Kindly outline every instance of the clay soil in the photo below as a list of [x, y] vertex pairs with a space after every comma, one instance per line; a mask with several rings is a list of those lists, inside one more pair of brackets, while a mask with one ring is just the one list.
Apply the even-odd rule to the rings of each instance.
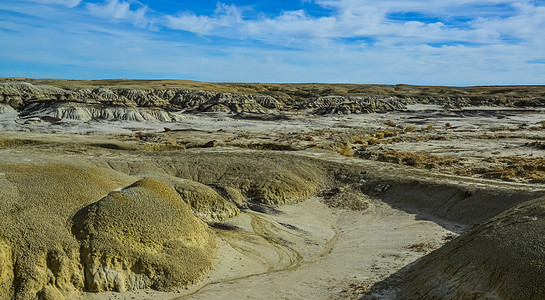
[[[526, 199], [545, 194], [545, 111], [541, 109], [475, 107], [449, 110], [433, 105], [410, 105], [406, 111], [360, 115], [335, 115], [319, 116], [300, 111], [285, 112], [281, 118], [268, 119], [254, 116], [217, 113], [187, 114], [183, 123], [113, 123], [97, 122], [53, 127], [46, 123], [25, 126], [23, 131], [0, 131], [0, 150], [3, 164], [24, 163], [27, 159], [52, 156], [104, 160], [118, 157], [128, 160], [147, 154], [174, 156], [178, 153], [242, 153], [259, 157], [275, 153], [336, 164], [337, 174], [343, 174], [343, 166], [360, 169], [361, 178], [341, 184], [319, 188], [316, 193], [299, 202], [277, 205], [248, 202], [235, 217], [208, 223], [217, 241], [218, 248], [213, 269], [201, 281], [186, 288], [165, 292], [148, 289], [121, 292], [82, 293], [77, 297], [84, 299], [356, 299], [373, 296], [379, 299], [395, 299], [395, 294], [372, 294], [373, 286], [448, 242], [472, 227]], [[431, 209], [428, 201], [446, 201], [443, 192], [446, 186], [460, 201], [482, 195], [482, 201], [466, 210], [480, 209], [475, 215], [463, 214], [464, 209], [456, 207]], [[487, 209], [479, 206], [490, 198], [487, 193], [506, 195], [505, 205], [497, 205]], [[525, 196], [516, 199], [500, 191], [511, 191]]]

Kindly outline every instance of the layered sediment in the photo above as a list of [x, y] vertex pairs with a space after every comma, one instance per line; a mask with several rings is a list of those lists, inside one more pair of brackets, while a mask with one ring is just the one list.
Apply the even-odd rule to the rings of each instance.
[[543, 247], [545, 232], [545, 198], [540, 198], [519, 205], [470, 230], [417, 262], [395, 279], [399, 284], [397, 297], [405, 299], [541, 299], [545, 293], [545, 287], [541, 284], [545, 279], [545, 272]]
[[404, 110], [407, 104], [413, 103], [442, 105], [447, 108], [458, 108], [472, 106], [545, 107], [545, 99], [540, 86], [518, 87], [477, 87], [463, 88], [399, 86], [328, 84], [210, 84], [180, 81], [137, 81], [117, 80], [87, 81], [43, 80], [12, 78], [2, 78], [0, 82], [0, 102], [14, 108], [25, 118], [54, 118], [51, 120], [93, 120], [178, 121], [177, 116], [171, 113], [173, 110], [193, 112], [218, 112], [262, 114], [275, 114], [296, 109], [307, 110], [314, 114], [355, 114]]
[[[0, 299], [73, 299], [89, 293], [149, 289], [180, 292], [203, 280], [219, 264], [223, 243], [254, 257], [244, 276], [281, 270], [288, 272], [317, 263], [329, 255], [354, 255], [347, 250], [362, 251], [364, 225], [353, 221], [364, 214], [371, 220], [404, 211], [406, 220], [422, 229], [416, 220], [428, 220], [462, 234], [438, 249], [374, 287], [368, 294], [393, 288], [399, 298], [448, 299], [485, 298], [540, 298], [543, 294], [543, 234], [543, 144], [545, 88], [537, 86], [492, 87], [430, 87], [334, 84], [251, 84], [121, 80], [79, 81], [0, 78], [0, 124], [15, 132], [2, 132], [0, 147]], [[372, 258], [389, 259], [387, 268], [393, 269], [414, 249], [426, 251], [444, 243], [436, 231], [433, 245], [419, 244], [405, 237], [403, 245]], [[295, 211], [312, 196], [321, 210], [311, 226], [302, 220], [284, 219], [281, 204]], [[345, 247], [334, 248], [334, 242], [351, 235], [359, 242], [343, 241]], [[384, 230], [408, 224], [403, 222], [375, 227]], [[336, 228], [335, 213], [345, 228]], [[373, 261], [368, 270], [382, 270]], [[328, 222], [319, 222], [321, 216], [327, 216]], [[459, 109], [483, 105], [487, 108]]]

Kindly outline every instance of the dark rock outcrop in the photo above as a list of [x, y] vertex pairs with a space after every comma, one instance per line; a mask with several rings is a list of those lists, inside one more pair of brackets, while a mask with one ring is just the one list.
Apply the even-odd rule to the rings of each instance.
[[315, 113], [322, 114], [332, 114], [336, 113], [343, 114], [349, 114], [353, 113], [357, 114], [366, 113], [372, 113], [382, 111], [402, 110], [406, 109], [406, 105], [407, 101], [403, 99], [395, 97], [383, 97], [385, 98], [375, 97], [349, 96], [328, 96], [324, 97], [321, 97], [313, 101], [306, 103], [304, 107], [307, 108], [313, 109]]

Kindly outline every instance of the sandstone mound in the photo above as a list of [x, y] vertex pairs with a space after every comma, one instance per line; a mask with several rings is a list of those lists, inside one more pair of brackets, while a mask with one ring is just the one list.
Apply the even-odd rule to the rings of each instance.
[[318, 98], [305, 104], [305, 108], [309, 108], [313, 109], [315, 113], [322, 114], [332, 114], [337, 113], [342, 114], [359, 113], [357, 114], [366, 113], [373, 113], [379, 111], [404, 110], [406, 102], [404, 99], [393, 97], [386, 97], [382, 98], [376, 97], [346, 96], [327, 96]]
[[254, 113], [265, 113], [269, 111], [262, 106], [252, 97], [244, 95], [236, 95], [229, 93], [220, 93], [202, 105], [199, 109], [200, 111], [216, 112], [220, 111], [224, 112], [243, 113], [241, 112]]
[[53, 162], [0, 163], [0, 254], [0, 299], [75, 299], [82, 291], [124, 290], [142, 288], [150, 288], [166, 290], [185, 286], [198, 280], [212, 267], [215, 242], [206, 225], [194, 216], [189, 205], [184, 202], [175, 190], [156, 180], [144, 179], [119, 192], [112, 192], [135, 181], [134, 177], [91, 165], [82, 160], [77, 160], [77, 167], [70, 158], [65, 158], [63, 163]]
[[31, 162], [25, 163], [0, 165], [0, 299], [33, 299], [38, 295], [62, 295], [71, 298], [84, 288], [84, 269], [80, 263], [80, 248], [69, 227], [70, 219], [81, 208], [105, 196], [109, 191], [132, 182], [130, 177], [108, 170], [102, 170], [79, 161], [78, 167], [69, 164], [49, 163], [40, 164]]
[[236, 216], [239, 212], [235, 202], [228, 201], [212, 188], [200, 183], [188, 180], [180, 180], [175, 184], [175, 188], [183, 200], [191, 206], [194, 215], [206, 221], [215, 221], [224, 220], [228, 218]]
[[[207, 185], [214, 185], [233, 188], [240, 191], [245, 198], [272, 205], [296, 202], [314, 194], [327, 180], [328, 172], [313, 160], [289, 155], [272, 153], [262, 154], [247, 152], [232, 153], [226, 152], [200, 152], [186, 151], [169, 158], [163, 154], [159, 157], [154, 158], [155, 164], [166, 172], [179, 178], [192, 180]], [[119, 171], [130, 174], [133, 169], [131, 161], [124, 164], [118, 162], [109, 164]]]
[[86, 122], [93, 120], [118, 121], [132, 121], [143, 122], [150, 121], [173, 122], [181, 120], [180, 117], [158, 108], [127, 107], [125, 106], [105, 106], [94, 104], [71, 102], [62, 102], [53, 101], [49, 102], [35, 102], [26, 106], [22, 113], [25, 118], [44, 118], [50, 120], [70, 120]]
[[[191, 168], [191, 172], [199, 170], [196, 165], [192, 166], [188, 166], [180, 161], [172, 162], [174, 166], [166, 166], [159, 160], [162, 158], [168, 158], [168, 154], [162, 154], [157, 160], [152, 162], [147, 160], [137, 161], [125, 161], [117, 159], [108, 162], [108, 165], [118, 171], [140, 177], [148, 177], [157, 179], [167, 184], [180, 195], [183, 201], [190, 205], [194, 215], [207, 222], [224, 220], [236, 216], [240, 212], [237, 206], [243, 204], [243, 197], [239, 189], [228, 186], [217, 186], [211, 187], [202, 183], [192, 180], [191, 176], [181, 178], [165, 173], [163, 167], [169, 170], [173, 167], [178, 168]], [[184, 156], [178, 152], [172, 152], [179, 156]]]
[[16, 115], [17, 113], [17, 111], [10, 106], [6, 104], [0, 103], [0, 114], [12, 115]]
[[397, 296], [401, 299], [542, 299], [545, 294], [545, 264], [545, 252], [543, 248], [545, 241], [545, 197], [526, 202], [495, 217], [486, 223], [478, 226], [425, 257], [409, 268], [406, 273], [402, 273], [398, 287], [400, 292]]
[[82, 242], [82, 253], [87, 289], [94, 292], [114, 290], [119, 291], [146, 288], [165, 290], [186, 286], [200, 279], [212, 267], [215, 241], [205, 224], [193, 216], [189, 207], [176, 192], [163, 183], [153, 179], [143, 179], [119, 192], [114, 192], [79, 212], [74, 219], [74, 232]]
[[366, 113], [378, 111], [405, 109], [405, 104], [414, 103], [443, 105], [447, 108], [458, 108], [470, 106], [492, 106], [545, 107], [545, 101], [541, 86], [449, 87], [435, 87], [398, 85], [394, 86], [380, 85], [326, 84], [262, 84], [230, 83], [209, 83], [172, 80], [99, 80], [93, 81], [11, 78], [0, 78], [0, 102], [5, 103], [18, 110], [22, 110], [32, 102], [64, 101], [133, 107], [146, 107], [183, 109], [199, 111], [224, 111], [236, 113], [272, 113], [296, 108], [300, 109], [309, 108], [320, 114], [337, 113]]

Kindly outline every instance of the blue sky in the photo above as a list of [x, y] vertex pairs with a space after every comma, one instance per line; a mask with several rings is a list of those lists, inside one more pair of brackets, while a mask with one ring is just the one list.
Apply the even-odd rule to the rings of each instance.
[[237, 1], [114, 0], [1, 0], [0, 8], [0, 76], [88, 79], [117, 78], [165, 78], [207, 81], [256, 82], [329, 82], [442, 85], [529, 84], [545, 84], [545, 1], [461, 0], [346, 0]]

